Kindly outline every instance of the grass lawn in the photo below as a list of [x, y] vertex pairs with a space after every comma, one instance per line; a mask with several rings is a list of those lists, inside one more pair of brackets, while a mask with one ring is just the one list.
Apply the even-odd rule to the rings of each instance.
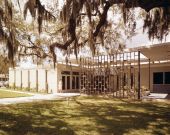
[[41, 102], [29, 103], [10, 105], [0, 105], [0, 135], [75, 135], [73, 134], [80, 135], [137, 135], [166, 135], [170, 134], [170, 105], [169, 101], [165, 102], [149, 102], [133, 101], [116, 99], [97, 97], [79, 97], [74, 101], [70, 101], [70, 105], [67, 105], [67, 101], [45, 101]]
[[0, 89], [0, 99], [3, 98], [11, 98], [20, 97], [31, 96], [27, 94], [14, 92], [10, 91], [11, 92], [7, 91], [6, 91], [2, 89]]

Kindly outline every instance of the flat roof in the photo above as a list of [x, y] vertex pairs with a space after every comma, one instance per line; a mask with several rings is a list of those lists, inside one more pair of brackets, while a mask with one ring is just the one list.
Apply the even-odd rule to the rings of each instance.
[[163, 43], [151, 45], [144, 46], [130, 49], [132, 51], [137, 50], [135, 51], [139, 51], [145, 56], [152, 61], [157, 61], [166, 60], [170, 60], [170, 42], [165, 42], [167, 43]]

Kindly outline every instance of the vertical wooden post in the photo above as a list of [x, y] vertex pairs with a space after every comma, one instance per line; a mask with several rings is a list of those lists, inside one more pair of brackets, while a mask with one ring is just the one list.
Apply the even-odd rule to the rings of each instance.
[[140, 75], [141, 71], [140, 66], [140, 51], [138, 51], [138, 99], [140, 99], [141, 95], [141, 91], [140, 90], [141, 86], [140, 81]]
[[16, 88], [16, 69], [14, 69], [14, 91]]
[[92, 62], [92, 88], [94, 92], [95, 95], [96, 93], [96, 92], [94, 88], [94, 81], [95, 83], [94, 78], [94, 57], [93, 55]]
[[123, 75], [122, 80], [123, 84], [122, 82], [123, 89], [122, 87], [123, 91], [123, 99], [125, 94], [125, 88], [124, 90], [125, 84], [125, 65], [124, 61], [125, 63], [124, 57], [124, 53], [122, 55], [123, 59], [123, 63], [122, 67], [123, 65], [122, 70], [122, 77]]
[[38, 70], [36, 70], [36, 90], [38, 93]]
[[136, 56], [135, 53], [137, 52], [132, 52], [134, 53], [134, 57], [133, 64], [134, 62], [133, 67], [134, 65], [133, 71], [133, 75], [134, 73], [133, 77], [134, 83], [133, 81], [133, 86], [134, 98], [136, 98], [136, 74], [137, 74], [135, 69], [136, 63], [135, 58], [136, 60]]
[[131, 59], [131, 51], [130, 54], [130, 88], [131, 90], [133, 86], [132, 81], [132, 76], [133, 78], [132, 73], [131, 67], [132, 69], [131, 62], [132, 64]]
[[150, 86], [150, 58], [149, 61], [149, 92], [151, 87]]
[[118, 59], [116, 58], [118, 58], [118, 54], [116, 52], [115, 56], [115, 60], [116, 68], [116, 88], [115, 86], [116, 90], [116, 97], [118, 97], [119, 85], [118, 81], [119, 79], [118, 78], [119, 74], [117, 64]]
[[46, 93], [48, 93], [48, 70], [45, 70], [45, 77], [46, 89]]
[[30, 92], [30, 71], [28, 69], [28, 89]]
[[22, 90], [22, 81], [23, 83], [22, 76], [22, 70], [20, 71], [21, 73], [21, 83], [20, 86]]

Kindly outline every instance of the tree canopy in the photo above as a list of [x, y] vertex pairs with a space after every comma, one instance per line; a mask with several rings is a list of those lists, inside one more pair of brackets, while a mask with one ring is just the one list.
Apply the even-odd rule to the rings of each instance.
[[[138, 22], [135, 17], [137, 13], [135, 8], [139, 8], [142, 12], [144, 17], [144, 21], [143, 30], [147, 32], [150, 40], [155, 39], [163, 40], [169, 33], [170, 19], [170, 0], [163, 0], [159, 1], [155, 0], [65, 0], [61, 10], [55, 10], [58, 12], [54, 13], [55, 9], [51, 10], [44, 5], [42, 5], [42, 1], [38, 0], [28, 0], [25, 4], [23, 12], [25, 19], [28, 15], [28, 10], [33, 18], [37, 22], [38, 26], [38, 32], [37, 36], [40, 36], [45, 30], [47, 34], [47, 32], [45, 22], [53, 22], [47, 29], [50, 29], [50, 36], [54, 38], [46, 45], [49, 51], [45, 51], [42, 46], [32, 41], [29, 34], [25, 34], [30, 45], [24, 45], [19, 42], [16, 33], [24, 35], [21, 30], [15, 31], [16, 26], [13, 20], [14, 9], [12, 7], [12, 3], [8, 0], [0, 1], [4, 3], [4, 7], [0, 7], [0, 39], [5, 40], [9, 51], [8, 55], [9, 59], [13, 59], [18, 47], [23, 51], [21, 48], [24, 48], [26, 53], [22, 53], [23, 55], [30, 54], [38, 56], [36, 57], [44, 58], [48, 57], [52, 58], [55, 63], [56, 61], [56, 56], [55, 47], [68, 52], [66, 53], [74, 52], [77, 57], [79, 49], [85, 46], [89, 46], [94, 56], [97, 52], [97, 47], [100, 45], [110, 50], [114, 43], [108, 42], [109, 36], [115, 33], [119, 34], [121, 33], [117, 30], [121, 27], [114, 27], [116, 20], [109, 20], [109, 11], [112, 11], [111, 17], [115, 17], [115, 13], [119, 13], [119, 10], [122, 16], [122, 20], [124, 24], [124, 27], [131, 36], [135, 31], [135, 29]], [[60, 0], [56, 0], [56, 4], [55, 8], [60, 9], [58, 2]], [[115, 39], [118, 37], [112, 37]], [[6, 29], [3, 28], [5, 25]]]

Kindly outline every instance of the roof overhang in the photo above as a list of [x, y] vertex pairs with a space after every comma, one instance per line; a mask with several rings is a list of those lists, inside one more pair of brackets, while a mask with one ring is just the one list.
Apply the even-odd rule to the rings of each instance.
[[166, 60], [170, 60], [170, 42], [168, 42], [166, 43], [156, 44], [154, 45], [142, 47], [138, 48], [138, 52], [139, 51], [145, 56], [152, 61], [159, 61]]

